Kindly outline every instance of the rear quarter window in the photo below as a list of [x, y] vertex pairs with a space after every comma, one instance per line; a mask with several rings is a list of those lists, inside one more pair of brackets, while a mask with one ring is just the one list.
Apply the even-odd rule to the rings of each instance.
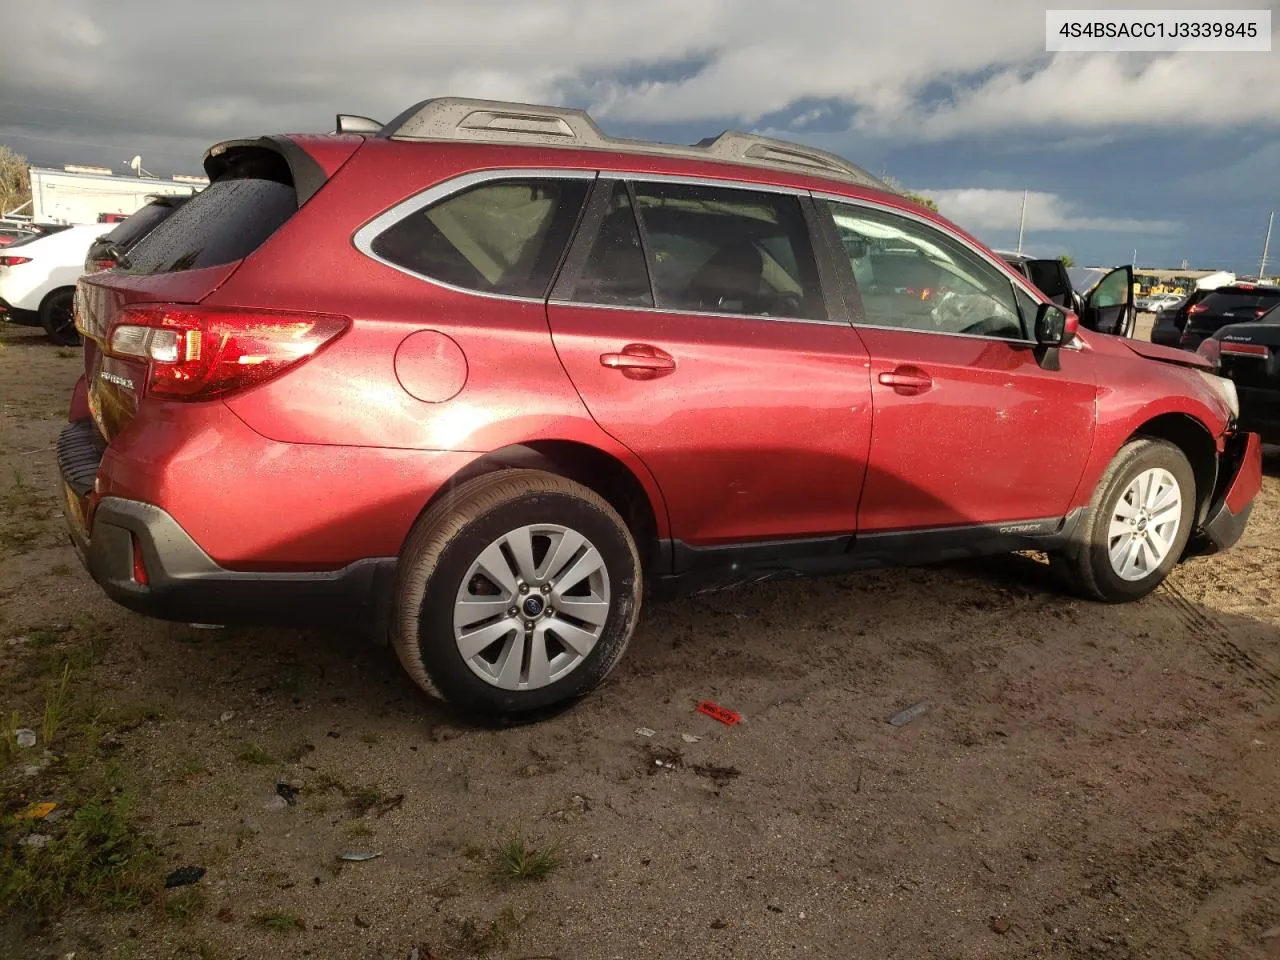
[[535, 298], [544, 297], [570, 239], [589, 186], [588, 180], [543, 178], [496, 180], [456, 193], [408, 215], [376, 236], [369, 246], [374, 255], [408, 271], [453, 286], [484, 293]]
[[297, 194], [293, 186], [270, 179], [238, 178], [216, 181], [173, 213], [130, 252], [128, 272], [134, 274], [160, 274], [220, 265], [243, 259], [250, 255], [298, 210]]

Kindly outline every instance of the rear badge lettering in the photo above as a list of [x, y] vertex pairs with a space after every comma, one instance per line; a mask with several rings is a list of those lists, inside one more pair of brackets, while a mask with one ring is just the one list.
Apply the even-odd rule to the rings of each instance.
[[103, 370], [100, 374], [100, 378], [105, 381], [126, 390], [134, 390], [134, 382], [129, 378]]

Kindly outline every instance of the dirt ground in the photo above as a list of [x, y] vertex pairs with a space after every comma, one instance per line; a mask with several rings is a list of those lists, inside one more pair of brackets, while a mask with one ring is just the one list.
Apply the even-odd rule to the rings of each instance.
[[[464, 727], [417, 694], [388, 651], [349, 637], [262, 630], [206, 630], [145, 620], [109, 603], [81, 570], [61, 530], [53, 449], [79, 359], [27, 330], [0, 330], [0, 714], [40, 732], [66, 663], [70, 693], [51, 747], [17, 748], [1, 778], [6, 816], [46, 799], [73, 807], [77, 780], [108, 768], [133, 801], [133, 831], [154, 853], [140, 906], [115, 912], [101, 895], [77, 901], [41, 931], [23, 907], [0, 919], [0, 957], [113, 958], [615, 958], [1280, 958], [1280, 459], [1274, 458], [1245, 540], [1229, 554], [1187, 562], [1149, 600], [1117, 608], [1078, 602], [1056, 594], [1033, 559], [884, 572], [718, 593], [647, 609], [626, 658], [604, 689], [568, 713], [532, 726], [491, 730]], [[542, 878], [495, 874], [494, 857], [514, 839], [558, 855]], [[193, 886], [156, 891], [167, 872], [188, 865], [207, 869]], [[694, 712], [707, 698], [745, 715], [731, 728]], [[887, 718], [922, 700], [928, 711], [902, 727]], [[56, 835], [72, 819], [22, 828]], [[343, 852], [382, 854], [358, 863], [338, 859]]]

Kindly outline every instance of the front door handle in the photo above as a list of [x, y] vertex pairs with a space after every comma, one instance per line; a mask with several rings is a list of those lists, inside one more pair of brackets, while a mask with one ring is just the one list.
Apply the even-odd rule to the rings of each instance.
[[907, 366], [901, 366], [890, 372], [881, 373], [878, 378], [879, 383], [893, 388], [896, 393], [906, 396], [914, 396], [928, 391], [933, 385], [933, 380], [928, 374], [918, 368]]
[[629, 344], [619, 352], [602, 354], [599, 359], [602, 366], [619, 370], [629, 379], [652, 379], [674, 371], [676, 363], [674, 358], [660, 349], [647, 344]]

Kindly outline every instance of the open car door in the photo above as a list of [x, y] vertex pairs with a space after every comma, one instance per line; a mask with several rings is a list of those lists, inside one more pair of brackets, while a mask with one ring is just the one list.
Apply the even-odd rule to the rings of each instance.
[[1072, 283], [1062, 260], [1056, 259], [1029, 260], [1025, 262], [1027, 278], [1055, 304], [1067, 310], [1075, 310]]
[[1136, 324], [1136, 312], [1133, 293], [1133, 270], [1129, 264], [1110, 271], [1084, 296], [1079, 318], [1080, 326], [1097, 332], [1131, 338]]

